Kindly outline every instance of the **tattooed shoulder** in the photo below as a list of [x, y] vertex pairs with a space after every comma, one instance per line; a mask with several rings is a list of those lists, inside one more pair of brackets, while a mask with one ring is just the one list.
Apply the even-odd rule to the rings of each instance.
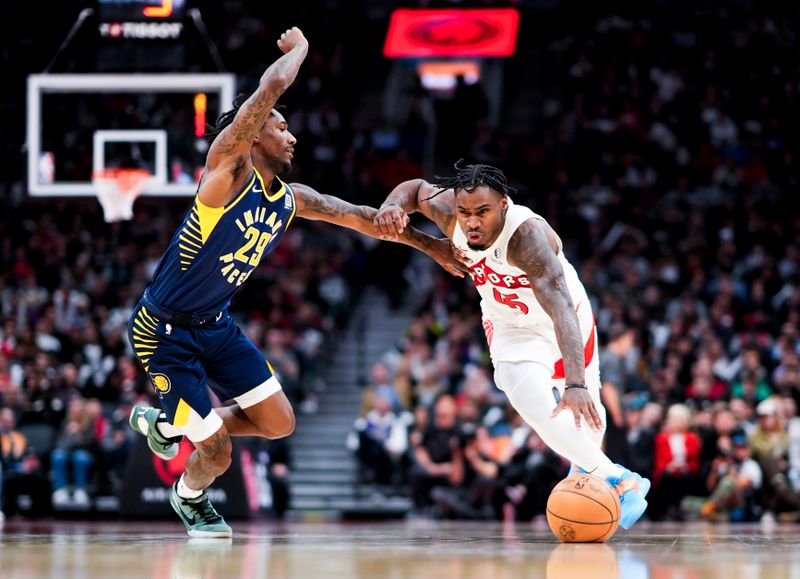
[[556, 259], [556, 255], [548, 238], [546, 230], [542, 223], [535, 219], [529, 219], [521, 224], [509, 240], [508, 249], [509, 262], [524, 271], [531, 277], [540, 277], [546, 273]]

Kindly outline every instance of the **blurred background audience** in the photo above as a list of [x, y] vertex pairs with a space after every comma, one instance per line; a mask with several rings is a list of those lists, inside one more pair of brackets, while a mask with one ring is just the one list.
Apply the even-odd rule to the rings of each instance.
[[[390, 7], [377, 2], [316, 1], [285, 7], [277, 23], [260, 17], [253, 2], [231, 0], [202, 10], [220, 52], [244, 90], [251, 90], [264, 68], [263, 46], [288, 25], [299, 24], [313, 44], [297, 84], [287, 94], [289, 124], [298, 141], [293, 178], [361, 204], [377, 206], [397, 182], [446, 173], [457, 158], [498, 165], [519, 190], [517, 199], [545, 217], [559, 234], [593, 301], [601, 347], [603, 398], [608, 410], [607, 452], [654, 480], [652, 518], [797, 519], [800, 508], [800, 219], [792, 201], [800, 185], [799, 144], [797, 10], [753, 2], [643, 5], [617, 11], [589, 2], [406, 2], [410, 7], [509, 5], [521, 10], [522, 26], [517, 54], [505, 62], [501, 96], [486, 81], [433, 93], [416, 84], [400, 95], [401, 111], [369, 118], [359, 94], [383, 94], [393, 70], [380, 52]], [[394, 307], [414, 304], [414, 318], [394, 349], [363, 373], [372, 373], [349, 444], [364, 469], [363, 481], [410, 494], [418, 516], [531, 519], [543, 515], [547, 494], [568, 469], [507, 405], [493, 378], [472, 283], [437, 272], [424, 292], [403, 274], [411, 250], [312, 223], [295, 222], [286, 237], [236, 296], [231, 310], [272, 363], [300, 412], [316, 412], [328, 358], [366, 284], [376, 284]], [[186, 200], [141, 199], [133, 222], [107, 226], [95, 201], [26, 198], [19, 144], [23, 139], [25, 62], [44, 68], [55, 47], [34, 42], [44, 34], [64, 38], [64, 23], [53, 17], [40, 28], [16, 31], [22, 41], [1, 52], [14, 97], [1, 104], [11, 137], [0, 140], [4, 158], [20, 161], [0, 176], [0, 436], [3, 511], [15, 512], [20, 484], [34, 497], [32, 512], [48, 501], [81, 503], [86, 495], [117, 490], [131, 441], [125, 418], [132, 403], [156, 399], [142, 370], [134, 363], [124, 332], [126, 321], [186, 207]], [[276, 447], [272, 470], [278, 504], [288, 491], [288, 454]], [[79, 3], [63, 2], [64, 16]]]

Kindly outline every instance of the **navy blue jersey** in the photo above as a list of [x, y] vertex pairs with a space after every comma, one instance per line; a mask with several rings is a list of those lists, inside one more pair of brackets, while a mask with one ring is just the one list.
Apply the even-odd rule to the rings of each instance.
[[293, 219], [296, 209], [294, 194], [290, 186], [276, 177], [271, 191], [266, 191], [261, 175], [254, 169], [248, 183], [238, 195], [224, 207], [214, 208], [204, 205], [197, 195], [192, 207], [173, 237], [156, 270], [152, 284], [147, 288], [147, 296], [153, 304], [163, 310], [200, 316], [211, 315], [226, 309], [235, 293], [261, 261], [277, 244]]

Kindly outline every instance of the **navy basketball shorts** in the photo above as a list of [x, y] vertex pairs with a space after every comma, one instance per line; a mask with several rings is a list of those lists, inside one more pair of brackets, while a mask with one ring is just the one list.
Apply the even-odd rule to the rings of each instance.
[[222, 426], [222, 418], [213, 410], [207, 385], [221, 401], [235, 400], [243, 410], [259, 403], [281, 390], [281, 386], [260, 350], [246, 337], [225, 311], [217, 321], [200, 326], [176, 326], [161, 320], [140, 303], [135, 309], [128, 326], [128, 337], [135, 353], [148, 375], [169, 421], [193, 442], [205, 441]]

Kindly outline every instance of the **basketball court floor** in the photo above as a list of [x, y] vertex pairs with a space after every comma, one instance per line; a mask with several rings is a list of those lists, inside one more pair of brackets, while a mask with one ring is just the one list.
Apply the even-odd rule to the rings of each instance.
[[234, 521], [234, 539], [228, 541], [188, 539], [177, 522], [107, 522], [7, 521], [0, 533], [0, 579], [52, 578], [56, 579], [109, 578], [116, 579], [139, 578], [168, 579], [263, 578], [442, 579], [582, 578], [690, 579], [711, 578], [800, 578], [800, 526], [777, 524], [734, 525], [702, 523], [680, 524], [640, 524], [627, 532], [620, 530], [608, 544], [559, 544], [544, 524], [511, 524], [411, 521], [379, 523], [262, 523]]

